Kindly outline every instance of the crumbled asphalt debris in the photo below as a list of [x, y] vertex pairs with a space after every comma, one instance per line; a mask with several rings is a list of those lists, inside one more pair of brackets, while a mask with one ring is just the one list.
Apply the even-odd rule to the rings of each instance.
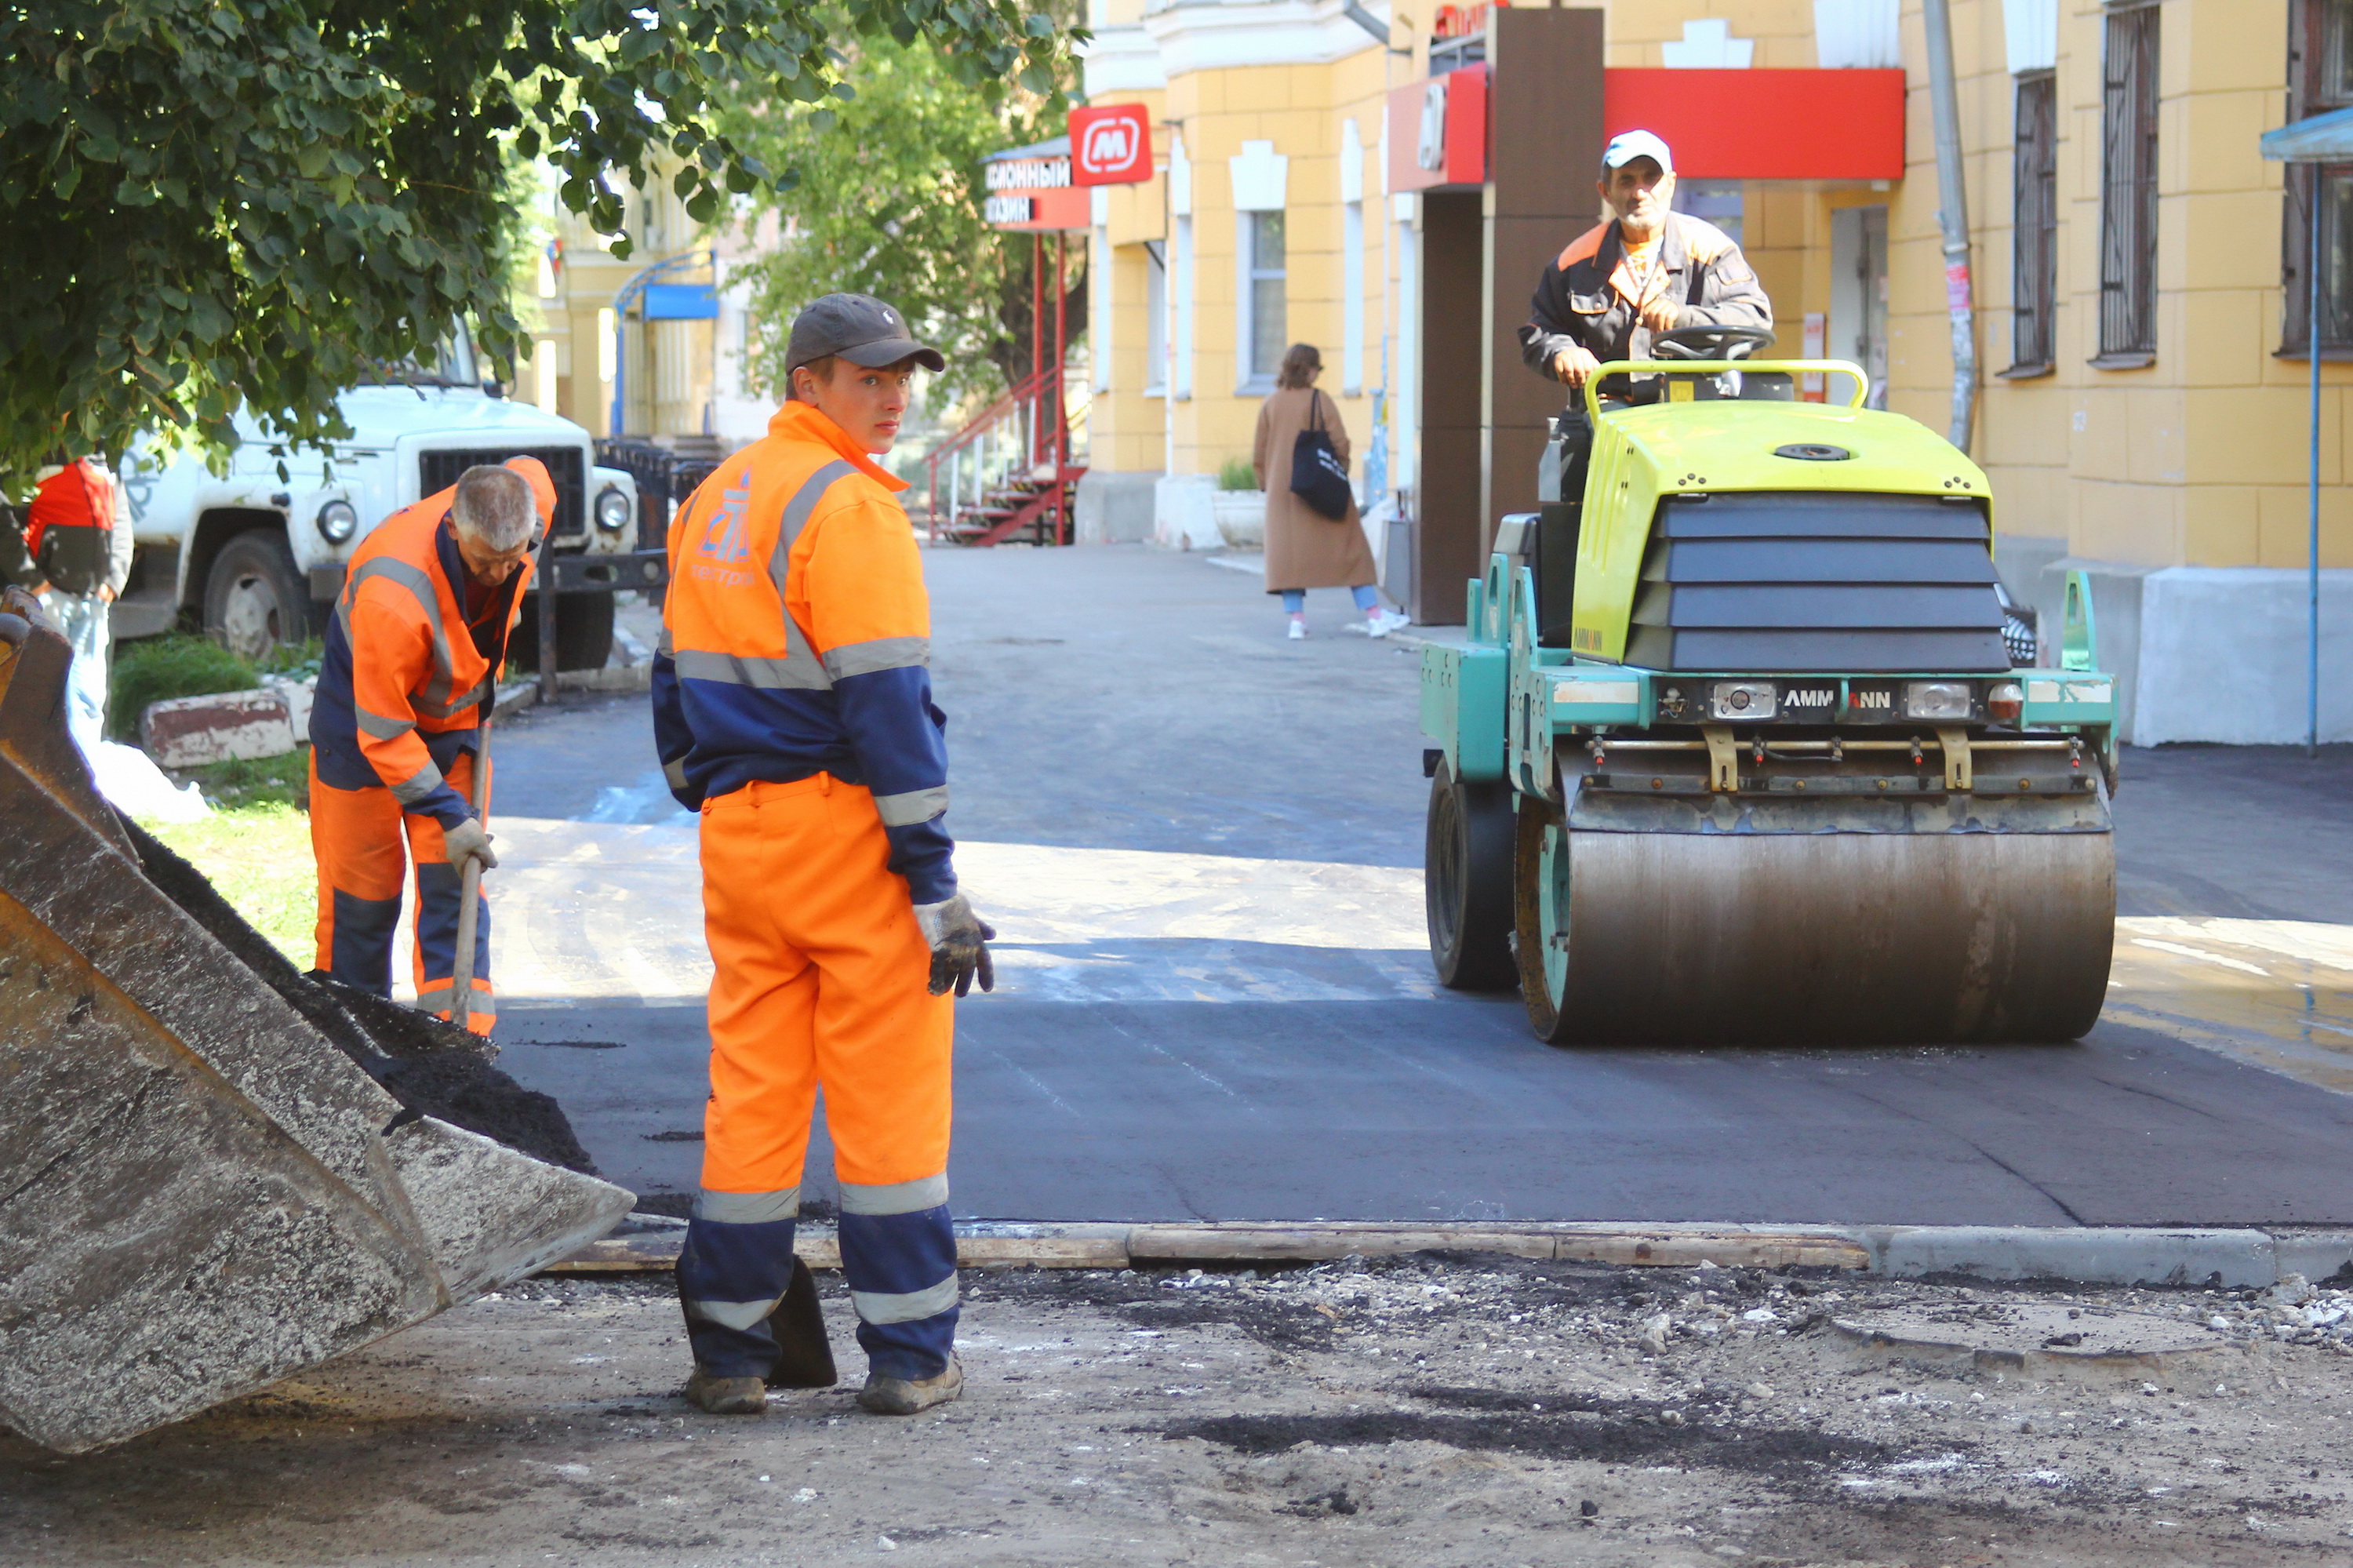
[[543, 1093], [524, 1088], [492, 1064], [496, 1049], [469, 1032], [367, 992], [339, 984], [316, 971], [304, 975], [239, 915], [196, 869], [125, 816], [121, 819], [140, 855], [142, 871], [162, 891], [411, 1114], [431, 1116], [543, 1160], [586, 1174], [597, 1173], [558, 1102]]
[[1868, 1439], [1838, 1437], [1803, 1427], [1728, 1428], [1663, 1421], [1664, 1409], [1654, 1405], [1639, 1414], [1595, 1418], [1588, 1412], [1471, 1414], [1396, 1411], [1304, 1415], [1239, 1415], [1174, 1424], [1157, 1429], [1168, 1439], [1198, 1437], [1247, 1453], [1277, 1453], [1302, 1444], [1350, 1447], [1427, 1440], [1461, 1450], [1503, 1452], [1543, 1459], [1616, 1464], [1672, 1464], [1799, 1479], [1829, 1467], [1882, 1466], [1902, 1457], [1889, 1446]]

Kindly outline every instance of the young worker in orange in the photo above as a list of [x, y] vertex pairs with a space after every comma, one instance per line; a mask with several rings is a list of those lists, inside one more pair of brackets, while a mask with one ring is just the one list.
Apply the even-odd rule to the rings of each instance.
[[[468, 857], [495, 866], [486, 830], [470, 804], [480, 724], [491, 705], [531, 567], [532, 544], [554, 516], [554, 484], [537, 459], [514, 458], [504, 466], [472, 466], [455, 485], [388, 516], [356, 550], [330, 627], [311, 713], [311, 826], [320, 883], [316, 967], [343, 982], [389, 997], [392, 948], [402, 900], [406, 847], [416, 866], [415, 977], [421, 1010], [449, 1018], [462, 872]], [[488, 899], [479, 903], [473, 987], [464, 1025], [487, 1035], [496, 1020], [489, 967]]]
[[762, 440], [722, 463], [680, 510], [669, 535], [670, 586], [652, 676], [657, 749], [675, 797], [700, 813], [706, 933], [716, 970], [708, 1005], [712, 1052], [702, 1183], [677, 1274], [695, 1365], [687, 1397], [712, 1414], [758, 1413], [780, 1352], [770, 1321], [790, 1282], [799, 1192], [816, 1096], [822, 1086], [839, 1186], [839, 1246], [871, 1369], [859, 1403], [875, 1414], [913, 1414], [958, 1396], [956, 1253], [947, 1201], [953, 996], [994, 985], [986, 927], [956, 887], [948, 832], [944, 717], [930, 700], [928, 602], [912, 525], [892, 494], [907, 486], [872, 460], [894, 445], [915, 365], [943, 369], [942, 355], [913, 340], [898, 313], [867, 295], [830, 294], [800, 313], [787, 343], [791, 396]]

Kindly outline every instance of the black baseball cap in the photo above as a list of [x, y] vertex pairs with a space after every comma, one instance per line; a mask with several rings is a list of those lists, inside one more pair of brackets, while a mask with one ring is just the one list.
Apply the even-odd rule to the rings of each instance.
[[939, 352], [913, 339], [902, 314], [877, 298], [855, 293], [832, 293], [813, 302], [795, 318], [788, 341], [787, 372], [822, 357], [837, 355], [860, 366], [880, 368], [912, 357], [932, 372], [943, 371], [945, 361]]

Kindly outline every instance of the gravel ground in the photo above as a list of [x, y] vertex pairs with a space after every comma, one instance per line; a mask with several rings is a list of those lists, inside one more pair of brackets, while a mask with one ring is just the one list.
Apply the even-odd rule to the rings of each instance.
[[[708, 1418], [682, 1404], [682, 1342], [668, 1277], [532, 1281], [234, 1405], [103, 1454], [65, 1459], [0, 1436], [0, 1562], [60, 1563], [1097, 1564], [1490, 1565], [1887, 1564], [2353, 1564], [2353, 1354], [2337, 1330], [2353, 1323], [2347, 1292], [2125, 1291], [1870, 1281], [1824, 1271], [1630, 1270], [1451, 1254], [1273, 1273], [1012, 1271], [966, 1275], [965, 1402], [913, 1421], [863, 1416], [845, 1389], [779, 1395], [765, 1418]], [[2191, 1368], [2058, 1383], [1891, 1359], [1860, 1349], [1834, 1322], [1895, 1309], [1966, 1326], [2022, 1304], [2188, 1318], [2224, 1330], [2230, 1343]], [[826, 1277], [827, 1306], [846, 1370], [857, 1361], [838, 1277]]]

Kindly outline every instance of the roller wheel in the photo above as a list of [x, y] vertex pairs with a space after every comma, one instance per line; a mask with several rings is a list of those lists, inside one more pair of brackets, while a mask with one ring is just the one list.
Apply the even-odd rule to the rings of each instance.
[[1425, 894], [1430, 948], [1437, 978], [1449, 989], [1495, 991], [1511, 987], [1516, 974], [1508, 939], [1512, 927], [1512, 853], [1514, 812], [1508, 785], [1456, 781], [1442, 760], [1434, 773], [1427, 815]]
[[1516, 958], [1520, 986], [1532, 1029], [1539, 1039], [1554, 1045], [1569, 1042], [1573, 1033], [1568, 999], [1569, 835], [1561, 812], [1549, 802], [1528, 797], [1521, 801], [1514, 841], [1514, 907]]

